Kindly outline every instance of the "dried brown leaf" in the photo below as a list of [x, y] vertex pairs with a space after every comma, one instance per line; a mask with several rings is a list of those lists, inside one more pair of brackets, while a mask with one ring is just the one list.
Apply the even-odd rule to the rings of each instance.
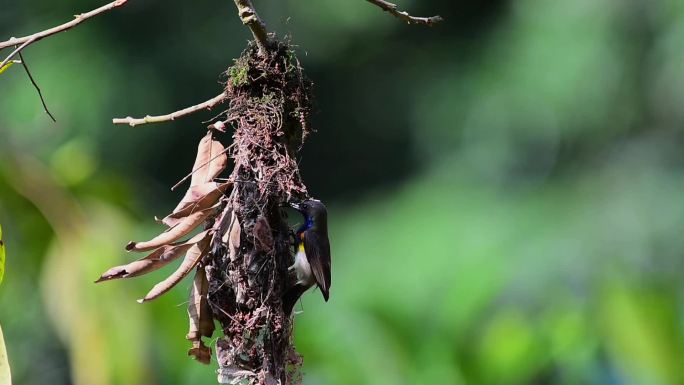
[[207, 298], [208, 288], [208, 283], [204, 267], [198, 267], [194, 279], [190, 294], [188, 308], [188, 313], [190, 322], [189, 327], [189, 331], [186, 338], [190, 340], [197, 340], [202, 337], [211, 337], [214, 330], [214, 325], [211, 310], [209, 306]]
[[240, 247], [241, 239], [241, 226], [239, 220], [233, 211], [231, 214], [231, 219], [229, 231], [225, 233], [222, 240], [224, 243], [228, 243], [230, 256], [231, 261], [235, 260], [237, 256]]
[[103, 273], [96, 283], [116, 279], [136, 277], [156, 270], [166, 265], [179, 257], [191, 247], [193, 243], [185, 243], [174, 245], [164, 245], [145, 257], [125, 265], [117, 266], [110, 269]]
[[187, 192], [185, 196], [171, 214], [160, 221], [170, 227], [174, 226], [179, 223], [182, 218], [186, 217], [197, 211], [200, 211], [209, 208], [217, 203], [220, 198], [232, 187], [232, 182], [228, 182], [220, 184], [213, 182], [209, 182], [201, 185], [191, 187]]
[[168, 291], [184, 278], [199, 262], [208, 251], [211, 238], [211, 231], [207, 231], [202, 239], [191, 247], [188, 251], [181, 264], [176, 271], [164, 280], [153, 287], [146, 296], [138, 301], [140, 303], [154, 299], [160, 296]]
[[201, 199], [214, 191], [218, 188], [218, 182], [211, 182], [203, 183], [198, 185], [189, 187], [185, 194], [181, 200], [172, 212], [172, 214], [180, 211], [191, 205], [197, 203]]
[[149, 241], [141, 242], [130, 242], [126, 247], [126, 251], [146, 251], [154, 249], [161, 246], [169, 244], [188, 234], [205, 220], [210, 215], [211, 215], [217, 207], [211, 207], [211, 208], [195, 212], [184, 218], [177, 224]]
[[218, 236], [222, 238], [216, 240], [220, 242], [227, 245], [227, 241], [230, 228], [232, 224], [233, 218], [233, 212], [230, 207], [225, 207], [219, 216], [217, 221], [218, 225], [216, 228]]
[[188, 350], [188, 355], [191, 356], [198, 361], [203, 364], [210, 364], [212, 352], [210, 348], [204, 345], [204, 343], [200, 340], [196, 341], [193, 341], [193, 347]]
[[211, 309], [208, 303], [207, 297], [208, 289], [208, 283], [205, 272], [204, 267], [199, 267], [196, 272], [192, 288], [190, 294], [188, 309], [189, 323], [189, 331], [186, 338], [193, 342], [193, 347], [187, 353], [199, 361], [205, 363], [209, 363], [211, 354], [211, 349], [204, 347], [208, 350], [209, 354], [207, 355], [201, 340], [202, 337], [211, 337], [215, 329]]
[[[217, 233], [217, 237], [224, 236], [228, 232], [232, 217], [232, 211], [229, 206], [224, 208], [224, 209], [217, 218], [217, 221], [214, 223], [217, 223], [216, 229]], [[221, 237], [220, 241], [223, 242], [223, 240]], [[216, 240], [219, 241], [219, 239]]]
[[223, 146], [219, 141], [213, 139], [212, 131], [210, 131], [202, 139], [199, 144], [196, 159], [192, 171], [193, 172], [190, 186], [195, 186], [212, 181], [216, 177], [224, 170], [227, 164], [227, 155]]

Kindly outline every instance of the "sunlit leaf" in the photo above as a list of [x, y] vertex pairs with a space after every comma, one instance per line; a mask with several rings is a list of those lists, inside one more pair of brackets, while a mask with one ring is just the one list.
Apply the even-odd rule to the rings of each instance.
[[190, 243], [166, 245], [156, 250], [152, 253], [143, 258], [124, 265], [118, 266], [111, 268], [101, 275], [101, 277], [95, 282], [97, 283], [109, 280], [134, 277], [149, 273], [158, 269], [166, 265], [182, 255], [193, 245]]
[[140, 242], [130, 242], [126, 247], [126, 251], [148, 251], [171, 243], [188, 234], [202, 223], [208, 216], [214, 212], [215, 207], [213, 207], [208, 209], [196, 212], [183, 219], [183, 220], [173, 227], [148, 241]]
[[0, 68], [0, 74], [1, 74], [7, 70], [10, 67], [14, 64], [15, 64], [15, 62], [10, 60], [6, 64], [1, 67]]
[[0, 385], [11, 385], [11, 376], [9, 364], [3, 336], [2, 330], [0, 327]]
[[194, 244], [188, 251], [183, 261], [176, 271], [164, 280], [153, 287], [144, 298], [138, 300], [139, 303], [149, 301], [158, 297], [170, 290], [172, 288], [186, 276], [190, 273], [190, 272], [199, 262], [208, 250], [208, 246], [211, 240], [211, 234], [203, 231], [202, 240]]
[[0, 284], [2, 283], [4, 275], [5, 257], [5, 251], [4, 242], [2, 239], [2, 229], [0, 225]]
[[214, 182], [209, 182], [197, 186], [193, 186], [189, 188], [184, 197], [171, 214], [159, 221], [170, 227], [177, 225], [181, 220], [195, 212], [205, 210], [215, 205], [223, 194], [227, 194], [232, 187], [232, 183], [228, 182], [221, 184]]
[[[11, 378], [10, 369], [3, 336], [2, 330], [0, 327], [0, 385], [11, 385]], [[2, 240], [2, 230], [0, 226], [0, 283], [2, 282], [4, 271], [5, 255], [5, 251], [4, 244]]]
[[215, 178], [224, 170], [227, 164], [227, 155], [223, 146], [220, 142], [213, 138], [213, 133], [209, 132], [202, 139], [199, 144], [197, 154], [194, 165], [192, 169], [191, 181], [190, 186], [195, 186], [212, 181]]

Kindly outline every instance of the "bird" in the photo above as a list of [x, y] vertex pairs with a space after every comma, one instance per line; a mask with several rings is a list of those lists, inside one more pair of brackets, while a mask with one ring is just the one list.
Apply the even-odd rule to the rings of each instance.
[[296, 232], [295, 237], [296, 254], [294, 263], [287, 271], [295, 270], [297, 282], [285, 292], [282, 299], [283, 309], [286, 315], [290, 314], [295, 304], [302, 294], [312, 286], [317, 285], [327, 303], [329, 296], [329, 291], [331, 284], [331, 258], [327, 224], [327, 210], [324, 204], [317, 200], [312, 199], [297, 203], [289, 204], [303, 215], [305, 222]]

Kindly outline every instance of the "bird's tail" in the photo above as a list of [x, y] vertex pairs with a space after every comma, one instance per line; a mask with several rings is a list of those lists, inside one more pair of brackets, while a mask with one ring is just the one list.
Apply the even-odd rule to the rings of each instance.
[[308, 289], [307, 287], [297, 284], [287, 290], [283, 296], [282, 301], [282, 305], [284, 313], [289, 316], [291, 313], [294, 306], [303, 293]]

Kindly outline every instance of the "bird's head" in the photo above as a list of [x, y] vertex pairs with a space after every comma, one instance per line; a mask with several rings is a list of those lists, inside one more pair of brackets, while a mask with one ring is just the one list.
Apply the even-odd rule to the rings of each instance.
[[319, 227], [327, 228], [327, 210], [324, 204], [318, 200], [312, 199], [304, 201], [297, 203], [290, 203], [290, 206], [300, 212], [304, 217], [307, 222], [311, 222], [314, 227]]

